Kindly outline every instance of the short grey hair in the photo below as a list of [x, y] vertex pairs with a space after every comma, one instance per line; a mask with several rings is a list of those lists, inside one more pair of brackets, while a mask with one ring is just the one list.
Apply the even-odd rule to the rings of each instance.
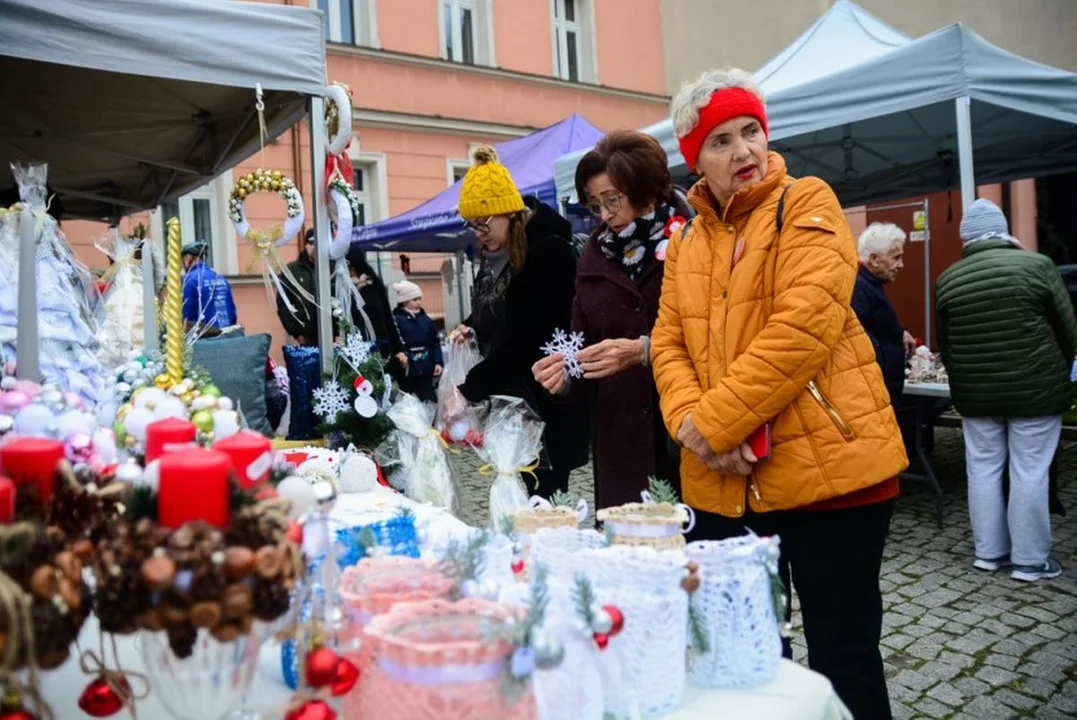
[[888, 252], [898, 242], [904, 243], [907, 237], [905, 231], [895, 224], [886, 222], [876, 222], [869, 225], [860, 235], [858, 239], [858, 253], [861, 261], [866, 262], [872, 254], [882, 255]]
[[705, 71], [696, 79], [683, 83], [679, 91], [671, 101], [670, 112], [675, 133], [678, 138], [682, 138], [692, 132], [699, 123], [699, 111], [708, 105], [713, 94], [720, 90], [730, 88], [741, 88], [755, 94], [765, 106], [764, 94], [749, 72], [728, 66], [723, 68]]

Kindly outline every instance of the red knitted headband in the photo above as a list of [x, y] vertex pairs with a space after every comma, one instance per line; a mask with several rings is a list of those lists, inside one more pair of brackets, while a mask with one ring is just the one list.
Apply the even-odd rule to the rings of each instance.
[[767, 118], [763, 102], [755, 93], [740, 87], [723, 88], [713, 93], [708, 104], [699, 111], [699, 119], [694, 129], [678, 141], [681, 152], [685, 159], [689, 168], [694, 172], [699, 154], [705, 139], [714, 128], [731, 119], [742, 116], [753, 117], [760, 121], [764, 135], [769, 135]]

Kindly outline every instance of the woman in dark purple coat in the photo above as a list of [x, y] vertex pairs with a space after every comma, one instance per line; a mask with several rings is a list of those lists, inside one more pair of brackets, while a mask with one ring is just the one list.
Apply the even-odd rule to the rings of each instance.
[[578, 392], [588, 393], [591, 405], [596, 508], [638, 501], [652, 474], [679, 486], [679, 449], [669, 438], [659, 412], [658, 397], [649, 361], [650, 334], [658, 313], [666, 245], [673, 230], [693, 214], [682, 195], [674, 191], [665, 153], [654, 137], [635, 131], [616, 131], [608, 135], [578, 163], [575, 181], [579, 199], [603, 222], [584, 246], [578, 266], [571, 330], [584, 333], [587, 345], [577, 356], [584, 372], [582, 381], [568, 379], [561, 355], [546, 357], [533, 366], [534, 377], [555, 397]]

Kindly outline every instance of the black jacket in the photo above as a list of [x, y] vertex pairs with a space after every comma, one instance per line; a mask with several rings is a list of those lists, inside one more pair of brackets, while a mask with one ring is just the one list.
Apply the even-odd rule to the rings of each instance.
[[403, 343], [404, 351], [408, 357], [407, 375], [416, 377], [433, 376], [435, 367], [443, 365], [442, 349], [437, 329], [432, 319], [421, 309], [415, 316], [399, 306], [393, 312], [393, 317]]
[[903, 339], [904, 331], [880, 280], [866, 268], [861, 266], [856, 280], [851, 305], [860, 322], [873, 344], [877, 361], [881, 368], [885, 384], [891, 399], [891, 404], [896, 408], [901, 406], [905, 375], [905, 353]]
[[553, 400], [534, 380], [530, 367], [542, 356], [541, 346], [551, 339], [555, 329], [569, 330], [575, 289], [576, 257], [572, 244], [571, 224], [549, 207], [531, 198], [524, 201], [534, 214], [526, 226], [528, 247], [524, 266], [512, 278], [505, 293], [505, 330], [494, 339], [484, 359], [470, 371], [464, 384], [459, 387], [462, 394], [471, 401], [482, 401], [493, 395], [509, 395], [524, 398], [546, 423], [545, 445], [552, 465], [559, 468], [577, 468], [586, 463], [589, 442], [586, 403], [575, 400], [568, 402]]
[[[303, 298], [296, 292], [287, 278], [282, 277], [281, 282], [295, 311], [294, 315], [289, 309], [278, 291], [277, 302], [277, 315], [283, 327], [289, 336], [293, 338], [303, 337], [309, 345], [318, 345], [318, 321], [317, 308], [311, 303]], [[302, 252], [298, 259], [288, 264], [287, 268], [303, 290], [312, 297], [316, 297], [316, 267], [314, 261], [309, 258], [306, 252]]]

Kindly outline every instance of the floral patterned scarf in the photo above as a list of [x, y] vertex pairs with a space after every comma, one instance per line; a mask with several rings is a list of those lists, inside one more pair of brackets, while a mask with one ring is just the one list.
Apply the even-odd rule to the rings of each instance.
[[626, 273], [634, 280], [638, 280], [642, 273], [654, 260], [663, 261], [665, 256], [665, 248], [671, 234], [683, 224], [684, 220], [675, 214], [675, 208], [669, 203], [663, 202], [656, 205], [654, 210], [638, 218], [617, 234], [606, 225], [597, 237], [600, 249], [607, 258], [619, 264]]

